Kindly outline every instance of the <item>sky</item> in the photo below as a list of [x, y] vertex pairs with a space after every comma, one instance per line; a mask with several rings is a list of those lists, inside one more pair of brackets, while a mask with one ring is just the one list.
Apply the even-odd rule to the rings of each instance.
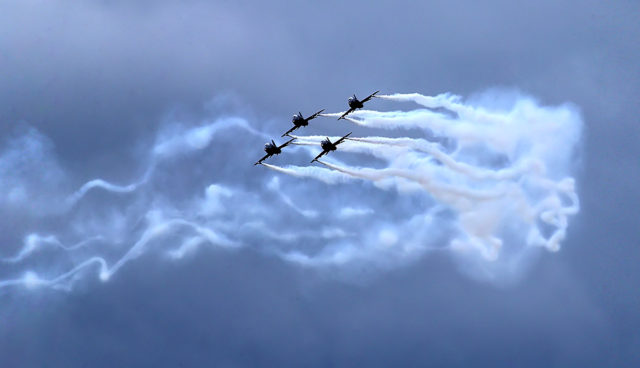
[[[74, 366], [403, 366], [634, 367], [640, 365], [640, 234], [638, 230], [640, 111], [640, 4], [634, 1], [521, 1], [337, 2], [311, 3], [231, 1], [41, 1], [0, 2], [0, 365], [4, 367]], [[321, 115], [294, 133], [303, 137], [266, 162], [272, 166], [254, 166], [269, 139], [282, 144], [293, 113], [342, 112], [351, 93], [363, 97], [379, 89], [381, 93], [347, 121]], [[369, 141], [349, 141], [311, 166], [320, 138], [349, 134]]]

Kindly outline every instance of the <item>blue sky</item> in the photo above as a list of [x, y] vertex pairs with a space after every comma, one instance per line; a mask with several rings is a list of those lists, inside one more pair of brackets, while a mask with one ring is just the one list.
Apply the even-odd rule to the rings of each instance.
[[[640, 10], [635, 2], [558, 1], [510, 2], [433, 1], [426, 3], [325, 2], [321, 5], [239, 1], [65, 2], [24, 1], [0, 3], [0, 278], [0, 348], [1, 366], [346, 366], [361, 365], [526, 366], [636, 366], [640, 361], [638, 203], [638, 123]], [[341, 167], [393, 168], [395, 175], [382, 181], [356, 180], [318, 164], [306, 168], [320, 147], [295, 145], [267, 163], [300, 167], [297, 177], [253, 165], [267, 140], [281, 141], [293, 113], [341, 112], [352, 92], [362, 97], [374, 91], [435, 96], [445, 93], [461, 96], [457, 118], [445, 109], [425, 110], [417, 103], [374, 98], [366, 108], [397, 112], [390, 121], [405, 128], [381, 128], [385, 115], [353, 114], [368, 127], [319, 116], [300, 135], [407, 137], [435, 142], [443, 154], [482, 170], [516, 169], [516, 163], [540, 160], [546, 169], [541, 176], [556, 183], [573, 178], [580, 211], [571, 214], [558, 251], [531, 244], [523, 229], [537, 228], [548, 238], [560, 227], [519, 218], [504, 195], [491, 202], [441, 195], [434, 185], [407, 183], [407, 169], [469, 191], [517, 187], [532, 204], [542, 203], [549, 192], [527, 180], [463, 181], [450, 165], [404, 148], [367, 148], [365, 143], [347, 143], [325, 160]], [[438, 121], [440, 114], [453, 126], [472, 123], [463, 137], [456, 129], [410, 126], [409, 121]], [[495, 238], [501, 240], [500, 253], [481, 252]], [[472, 234], [482, 246], [460, 252]], [[570, 197], [559, 195], [562, 207], [546, 204], [548, 210], [569, 207]], [[469, 112], [474, 111], [493, 111], [488, 120]], [[498, 224], [485, 235], [488, 217]], [[511, 130], [495, 128], [507, 120]], [[515, 136], [520, 145], [507, 148]]]

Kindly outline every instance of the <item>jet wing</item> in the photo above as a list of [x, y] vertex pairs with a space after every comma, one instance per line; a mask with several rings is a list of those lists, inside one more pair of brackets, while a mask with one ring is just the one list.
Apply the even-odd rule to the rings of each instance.
[[318, 116], [318, 115], [324, 111], [324, 109], [323, 109], [319, 111], [310, 116], [306, 119], [308, 121], [313, 119]]
[[297, 126], [295, 125], [291, 128], [280, 137], [288, 136], [289, 134], [290, 133], [294, 131], [295, 130], [301, 126]]
[[291, 139], [280, 146], [277, 148], [281, 149], [288, 145], [293, 141], [295, 140], [295, 138], [291, 138]]
[[312, 164], [315, 160], [316, 161], [322, 156], [327, 153], [328, 153], [328, 151], [324, 151], [324, 149], [320, 154], [315, 157], [311, 162]]
[[253, 165], [257, 165], [262, 163], [262, 161], [263, 161], [269, 157], [271, 156], [271, 154], [267, 154], [259, 160]]
[[336, 146], [341, 143], [351, 134], [353, 133], [351, 132], [341, 138], [333, 144], [336, 145]]
[[344, 118], [346, 116], [355, 110], [355, 108], [350, 108], [350, 109], [343, 114], [343, 115], [338, 118], [338, 120], [340, 120]]
[[362, 103], [366, 102], [376, 95], [376, 94], [380, 92], [381, 91], [376, 91], [361, 101]]

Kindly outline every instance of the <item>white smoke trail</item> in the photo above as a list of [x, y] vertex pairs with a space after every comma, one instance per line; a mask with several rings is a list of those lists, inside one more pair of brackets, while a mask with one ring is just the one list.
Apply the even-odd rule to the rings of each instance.
[[492, 170], [478, 167], [454, 160], [450, 155], [446, 154], [438, 144], [421, 139], [399, 138], [373, 137], [365, 138], [352, 138], [353, 141], [379, 145], [400, 146], [426, 153], [450, 169], [478, 180], [490, 179], [495, 180], [504, 180], [516, 178], [526, 173], [539, 173], [542, 169], [543, 165], [537, 160], [533, 159], [518, 162], [515, 166], [504, 169]]
[[[373, 182], [382, 189], [400, 189], [406, 187], [406, 180], [416, 183], [429, 195], [455, 212], [458, 234], [450, 242], [450, 248], [459, 253], [476, 252], [500, 267], [517, 259], [531, 246], [542, 246], [551, 251], [557, 251], [566, 236], [569, 216], [577, 214], [579, 203], [573, 179], [567, 176], [571, 169], [571, 156], [579, 139], [582, 122], [578, 113], [569, 106], [551, 108], [538, 106], [532, 99], [519, 98], [508, 111], [462, 104], [461, 98], [448, 94], [433, 97], [414, 94], [380, 95], [387, 100], [416, 102], [429, 109], [409, 111], [379, 112], [367, 110], [356, 111], [344, 120], [366, 127], [389, 129], [421, 129], [455, 142], [455, 149], [450, 153], [440, 144], [419, 138], [353, 137], [339, 147], [339, 151], [369, 154], [387, 161], [387, 167], [382, 169], [355, 168], [318, 161], [329, 168], [356, 178]], [[319, 136], [299, 136], [298, 145], [317, 145], [325, 137]], [[291, 175], [301, 175], [298, 171]]]
[[328, 184], [337, 184], [352, 181], [349, 176], [329, 170], [312, 166], [304, 167], [295, 166], [281, 167], [265, 163], [261, 164], [270, 169], [289, 175], [301, 178], [313, 178]]
[[343, 167], [318, 160], [318, 162], [332, 169], [354, 177], [375, 182], [387, 179], [402, 178], [420, 184], [423, 188], [443, 201], [450, 202], [448, 205], [464, 207], [468, 204], [466, 200], [474, 200], [478, 201], [485, 200], [489, 200], [501, 197], [505, 194], [503, 191], [496, 191], [486, 192], [480, 191], [470, 188], [458, 187], [434, 182], [429, 176], [412, 170], [405, 170], [389, 168], [383, 169], [360, 168], [356, 169]]
[[[411, 137], [352, 136], [317, 164], [280, 166], [273, 164], [307, 150], [309, 159], [318, 154], [323, 136], [297, 136], [294, 144], [306, 148], [286, 147], [283, 154], [262, 163], [263, 168], [251, 165], [259, 155], [257, 139], [271, 139], [240, 118], [223, 119], [193, 127], [177, 124], [163, 129], [142, 161], [144, 175], [131, 184], [117, 185], [103, 179], [91, 179], [70, 195], [54, 194], [46, 216], [61, 216], [70, 226], [29, 234], [21, 247], [12, 252], [3, 252], [0, 291], [17, 287], [70, 289], [75, 283], [93, 273], [106, 282], [123, 267], [146, 254], [164, 254], [168, 259], [181, 260], [206, 245], [228, 249], [248, 246], [306, 267], [348, 269], [359, 264], [387, 268], [414, 261], [430, 251], [446, 251], [465, 264], [465, 271], [500, 283], [520, 274], [533, 250], [542, 248], [557, 252], [567, 235], [569, 218], [579, 212], [579, 202], [571, 170], [582, 124], [579, 114], [570, 106], [542, 107], [529, 98], [517, 97], [509, 107], [495, 108], [485, 101], [474, 104], [448, 94], [433, 97], [414, 94], [380, 95], [388, 101], [413, 101], [423, 106], [418, 110], [383, 112], [359, 109], [343, 119], [364, 128], [411, 131]], [[21, 157], [30, 157], [31, 172], [37, 172], [36, 161], [51, 154], [43, 150], [45, 139], [31, 130], [21, 142], [0, 152], [0, 178], [10, 178]], [[15, 194], [0, 198], [0, 207], [13, 208], [45, 186], [27, 174], [18, 181], [0, 181], [0, 186]], [[126, 194], [129, 200], [111, 204], [106, 214], [101, 199], [86, 194], [100, 188], [114, 195]], [[212, 173], [193, 182], [193, 165], [182, 164], [191, 157], [202, 162], [197, 169]], [[232, 141], [234, 153], [216, 157], [206, 152]], [[54, 179], [63, 183], [69, 175], [52, 163]], [[197, 195], [176, 193], [176, 188], [195, 188]], [[396, 202], [410, 201], [396, 207], [385, 191], [397, 194]], [[264, 185], [248, 184], [256, 176]], [[348, 165], [336, 160], [349, 156]], [[333, 117], [342, 115], [328, 113], [320, 116]], [[419, 130], [427, 137], [414, 137]]]
[[283, 203], [284, 203], [292, 209], [298, 213], [308, 218], [314, 218], [318, 216], [318, 212], [311, 210], [304, 210], [294, 203], [292, 199], [281, 190], [279, 178], [275, 177], [269, 182], [268, 187], [269, 189], [278, 194]]
[[[106, 280], [116, 273], [118, 269], [131, 260], [136, 258], [145, 253], [146, 249], [153, 240], [174, 231], [179, 227], [187, 227], [194, 231], [197, 237], [207, 241], [212, 244], [225, 247], [236, 247], [240, 244], [232, 241], [212, 230], [191, 222], [181, 219], [160, 220], [156, 218], [159, 214], [153, 212], [148, 214], [150, 225], [134, 245], [119, 259], [109, 268], [103, 267], [100, 273], [100, 279]], [[193, 248], [193, 237], [177, 248], [170, 252], [173, 258], [180, 258]]]
[[70, 207], [74, 205], [86, 195], [91, 189], [98, 188], [114, 193], [129, 193], [134, 191], [147, 182], [153, 171], [153, 167], [151, 167], [144, 176], [143, 179], [136, 183], [125, 185], [117, 185], [106, 181], [102, 179], [93, 179], [86, 183], [69, 197], [67, 199], [67, 203]]
[[[162, 212], [151, 211], [145, 216], [148, 223], [147, 228], [124, 255], [114, 261], [112, 267], [104, 256], [91, 256], [78, 264], [70, 270], [52, 278], [43, 278], [37, 271], [29, 270], [22, 277], [0, 281], [0, 289], [11, 286], [46, 287], [66, 288], [69, 281], [86, 269], [98, 264], [100, 280], [106, 280], [125, 264], [145, 252], [148, 243], [170, 233], [180, 227], [192, 229], [193, 236], [178, 248], [169, 252], [172, 258], [182, 258], [190, 249], [189, 245], [194, 239], [225, 247], [235, 247], [239, 244], [210, 229], [180, 218], [164, 221], [151, 221], [153, 213], [157, 218]], [[143, 186], [150, 180], [159, 162], [207, 148], [216, 133], [226, 129], [239, 128], [254, 134], [265, 136], [249, 126], [244, 119], [234, 118], [220, 120], [193, 128], [171, 127], [172, 134], [168, 136], [165, 131], [160, 134], [149, 159], [149, 165], [142, 178], [133, 184], [117, 185], [102, 179], [94, 179], [87, 182], [63, 201], [58, 201], [59, 210], [54, 212], [59, 215], [66, 213], [89, 192], [97, 188], [116, 194], [131, 193]], [[32, 232], [25, 239], [24, 244], [14, 256], [0, 257], [0, 262], [7, 264], [20, 264], [32, 258], [48, 246], [59, 249], [68, 254], [73, 254], [95, 243], [104, 243], [117, 244], [119, 240], [101, 235], [86, 236], [73, 245], [64, 245], [55, 235], [40, 235]], [[21, 149], [0, 157], [0, 167], [5, 166], [10, 169], [16, 166], [16, 162], [25, 161], [22, 157], [45, 156], [42, 147], [46, 139], [31, 127], [25, 136], [18, 139], [12, 146], [21, 145]], [[110, 224], [102, 224], [102, 228], [106, 233]], [[213, 191], [214, 185], [208, 188], [209, 192]], [[61, 177], [65, 175], [61, 172], [56, 174]], [[6, 170], [6, 176], [13, 174]], [[23, 145], [23, 140], [29, 144]], [[211, 201], [207, 204], [211, 207]]]
[[26, 238], [24, 242], [25, 245], [20, 249], [19, 253], [12, 257], [0, 258], [0, 261], [8, 263], [17, 263], [22, 261], [41, 248], [49, 245], [67, 251], [75, 250], [89, 245], [104, 240], [104, 237], [98, 236], [91, 237], [80, 241], [73, 245], [65, 245], [53, 235], [46, 236], [42, 236], [38, 234], [29, 234]]
[[186, 129], [179, 126], [171, 126], [160, 133], [156, 143], [153, 148], [149, 166], [142, 179], [135, 183], [126, 185], [119, 185], [111, 183], [102, 179], [94, 179], [89, 181], [83, 185], [77, 191], [67, 198], [67, 205], [72, 206], [85, 196], [88, 192], [95, 188], [99, 188], [114, 193], [129, 193], [135, 191], [141, 186], [147, 183], [154, 171], [158, 162], [201, 150], [209, 146], [214, 136], [221, 131], [229, 129], [241, 129], [251, 134], [261, 136], [267, 138], [268, 136], [257, 131], [248, 124], [246, 120], [239, 118], [229, 118], [227, 119], [220, 119], [213, 122], [196, 127]]
[[161, 132], [152, 152], [154, 157], [169, 158], [173, 158], [179, 155], [185, 154], [201, 150], [208, 147], [215, 135], [220, 132], [227, 129], [241, 129], [253, 135], [261, 136], [266, 139], [270, 136], [263, 133], [259, 132], [249, 125], [245, 119], [237, 118], [227, 118], [186, 130], [180, 126], [172, 126]]

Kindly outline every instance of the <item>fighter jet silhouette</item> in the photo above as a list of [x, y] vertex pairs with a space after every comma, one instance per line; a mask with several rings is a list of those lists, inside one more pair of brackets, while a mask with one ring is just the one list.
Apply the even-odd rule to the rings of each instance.
[[267, 154], [259, 160], [253, 165], [256, 165], [261, 164], [264, 160], [272, 156], [273, 155], [277, 155], [281, 153], [282, 148], [283, 148], [291, 143], [295, 138], [293, 138], [278, 147], [272, 139], [271, 142], [266, 143], [264, 149]]
[[304, 118], [300, 112], [297, 114], [293, 115], [292, 119], [292, 123], [295, 125], [282, 135], [282, 137], [287, 136], [292, 132], [297, 129], [303, 126], [307, 126], [308, 125], [310, 120], [314, 119], [316, 117], [325, 110], [323, 109], [306, 118]]
[[334, 151], [337, 149], [337, 145], [338, 145], [344, 141], [352, 132], [351, 132], [341, 138], [334, 143], [332, 143], [328, 137], [320, 143], [323, 150], [319, 155], [314, 158], [311, 162], [312, 163], [317, 160], [322, 156], [330, 152], [330, 151]]
[[363, 107], [365, 102], [366, 102], [375, 96], [380, 91], [375, 92], [364, 99], [362, 101], [358, 100], [355, 94], [351, 97], [348, 100], [348, 104], [350, 108], [344, 114], [338, 118], [338, 120], [342, 119], [349, 114], [357, 109], [361, 108]]

